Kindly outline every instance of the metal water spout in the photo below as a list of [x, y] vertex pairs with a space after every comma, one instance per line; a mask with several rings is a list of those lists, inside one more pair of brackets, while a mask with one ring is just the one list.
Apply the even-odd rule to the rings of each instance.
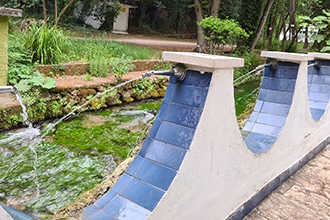
[[17, 94], [18, 92], [18, 90], [16, 86], [0, 86], [0, 94], [8, 93]]
[[172, 67], [172, 69], [168, 70], [155, 70], [147, 72], [143, 74], [142, 75], [143, 78], [149, 77], [153, 75], [164, 76], [172, 76], [179, 81], [183, 81], [185, 79], [186, 75], [186, 67], [181, 64], [177, 64], [177, 65]]

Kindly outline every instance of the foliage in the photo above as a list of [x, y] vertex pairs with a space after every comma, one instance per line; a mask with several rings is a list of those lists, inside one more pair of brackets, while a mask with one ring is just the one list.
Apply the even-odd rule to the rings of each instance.
[[144, 79], [137, 81], [135, 86], [134, 89], [134, 94], [138, 95], [142, 95], [144, 93], [148, 93], [153, 90], [153, 83], [148, 79]]
[[94, 59], [89, 62], [89, 64], [88, 71], [91, 76], [100, 77], [104, 77], [108, 76], [109, 72], [109, 61], [104, 58], [100, 58], [98, 59]]
[[117, 42], [109, 40], [89, 39], [81, 39], [71, 38], [67, 40], [70, 45], [70, 50], [67, 55], [67, 61], [73, 61], [71, 60], [80, 61], [91, 61], [95, 59], [97, 60], [101, 58], [101, 57], [105, 59], [110, 60], [111, 57], [115, 57], [120, 58], [125, 54], [124, 56], [133, 60], [158, 59], [161, 57], [161, 51], [149, 48]]
[[214, 53], [216, 48], [219, 47], [222, 53], [224, 45], [234, 45], [241, 41], [249, 36], [246, 31], [242, 29], [236, 21], [228, 19], [222, 19], [211, 17], [206, 17], [202, 21], [198, 23], [203, 29], [205, 37], [205, 41], [208, 42], [208, 49], [209, 53]]
[[248, 1], [241, 1], [239, 12], [238, 22], [243, 29], [248, 33], [252, 33], [252, 34], [248, 35], [250, 36], [248, 40], [249, 42], [253, 42], [252, 41], [253, 34], [256, 31], [265, 3], [265, 0], [252, 0]]
[[[258, 54], [254, 53], [250, 53], [248, 48], [246, 47], [240, 47], [233, 56], [235, 57], [239, 57], [244, 59], [244, 67], [242, 68], [238, 68], [234, 70], [234, 84], [235, 86], [239, 86], [240, 84], [252, 81], [259, 79], [260, 81], [260, 75], [256, 74], [255, 70], [256, 70], [258, 66], [260, 66], [263, 62], [261, 58]], [[238, 80], [239, 78], [243, 80]]]
[[110, 59], [110, 63], [112, 74], [118, 79], [122, 75], [133, 70], [135, 66], [136, 65], [132, 64], [131, 60], [123, 54], [121, 58], [117, 58], [115, 57]]
[[313, 29], [317, 29], [318, 33], [317, 35], [313, 35], [312, 34], [311, 39], [315, 41], [319, 44], [322, 45], [318, 49], [322, 52], [326, 52], [330, 51], [330, 36], [329, 32], [330, 28], [330, 11], [324, 10], [322, 10], [323, 15], [319, 15], [312, 18], [308, 16], [300, 16], [299, 18], [301, 22], [300, 21], [300, 26], [303, 27], [308, 26]]
[[9, 44], [8, 51], [9, 49], [8, 56], [8, 61], [9, 65], [8, 70], [8, 80], [9, 84], [16, 85], [19, 91], [24, 93], [32, 89], [32, 87], [39, 87], [45, 89], [50, 89], [55, 87], [56, 83], [53, 79], [43, 77], [39, 72], [33, 71], [33, 67], [31, 61], [32, 55], [28, 50], [24, 50], [24, 46], [20, 44], [22, 39], [20, 35], [10, 35]]
[[32, 24], [28, 29], [23, 35], [22, 41], [24, 48], [29, 51], [32, 55], [32, 63], [49, 64], [59, 63], [63, 59], [65, 49], [68, 48], [67, 42], [62, 31], [58, 28], [49, 26], [45, 24], [39, 27], [37, 24]]
[[31, 61], [32, 57], [30, 53], [22, 48], [21, 44], [20, 39], [18, 36], [14, 35], [10, 35], [9, 37], [8, 52], [8, 80], [9, 84], [14, 85], [16, 85], [20, 80], [29, 78], [33, 73], [32, 72], [32, 66]]
[[25, 11], [26, 10], [31, 10], [37, 5], [41, 2], [38, 0], [21, 1], [17, 0], [0, 0], [0, 4], [2, 7], [13, 8], [17, 8], [21, 9]]

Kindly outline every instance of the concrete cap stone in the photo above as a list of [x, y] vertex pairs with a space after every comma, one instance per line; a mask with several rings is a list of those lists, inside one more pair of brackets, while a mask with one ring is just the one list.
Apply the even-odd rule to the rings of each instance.
[[244, 59], [242, 58], [238, 58], [226, 56], [213, 55], [201, 53], [191, 52], [171, 52], [165, 51], [162, 53], [162, 57], [164, 61], [174, 62], [179, 63], [185, 64], [189, 67], [191, 67], [196, 70], [204, 69], [208, 70], [221, 69], [225, 69], [239, 67], [243, 67], [244, 65]]
[[7, 8], [1, 7], [0, 8], [0, 16], [7, 16], [18, 17], [22, 17], [22, 10], [18, 9]]
[[284, 61], [294, 62], [299, 63], [301, 62], [313, 60], [315, 58], [311, 55], [305, 54], [291, 53], [287, 52], [269, 51], [262, 51], [261, 54], [262, 57], [272, 58], [277, 60]]
[[0, 219], [3, 220], [13, 220], [13, 219], [0, 205]]
[[319, 59], [330, 60], [330, 54], [328, 53], [323, 53], [311, 52], [307, 54], [310, 55], [314, 57], [314, 59]]

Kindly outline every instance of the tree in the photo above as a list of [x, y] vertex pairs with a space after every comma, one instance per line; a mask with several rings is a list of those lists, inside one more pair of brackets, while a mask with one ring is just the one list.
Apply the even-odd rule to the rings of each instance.
[[[61, 11], [58, 15], [57, 12], [58, 11], [57, 4], [57, 0], [55, 0], [55, 26], [57, 26], [60, 19], [65, 12], [75, 1], [76, 0], [70, 0]], [[44, 1], [46, 0], [42, 0]]]
[[250, 51], [253, 51], [260, 37], [262, 30], [263, 30], [267, 19], [272, 6], [275, 0], [268, 0], [267, 4], [264, 10], [263, 9], [263, 14], [258, 26], [258, 27], [255, 33], [254, 38], [250, 47]]
[[222, 54], [225, 45], [232, 45], [232, 47], [242, 40], [248, 37], [248, 35], [239, 25], [236, 21], [227, 19], [222, 19], [215, 17], [209, 16], [211, 17], [204, 18], [201, 22], [197, 23], [203, 28], [208, 51], [211, 54], [216, 53], [216, 49], [219, 48]]
[[[211, 16], [213, 17], [217, 17], [220, 9], [220, 6], [221, 0], [194, 0], [194, 4], [197, 22], [197, 23], [201, 22], [204, 18]], [[203, 29], [202, 28], [200, 25], [197, 25], [197, 44], [199, 48], [201, 51], [204, 50], [205, 45]]]
[[245, 44], [247, 45], [251, 45], [253, 40], [253, 33], [255, 33], [258, 24], [263, 10], [265, 5], [265, 0], [256, 0], [246, 1], [242, 0], [241, 3], [240, 11], [240, 15], [238, 19], [238, 21], [243, 29], [249, 33], [251, 33], [249, 38]]

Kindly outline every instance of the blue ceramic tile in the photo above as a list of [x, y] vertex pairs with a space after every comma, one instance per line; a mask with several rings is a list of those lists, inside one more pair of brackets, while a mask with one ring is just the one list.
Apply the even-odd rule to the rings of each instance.
[[105, 193], [102, 197], [95, 202], [95, 205], [99, 207], [100, 209], [104, 208], [105, 205], [111, 202], [111, 200], [115, 198], [117, 195], [118, 194], [110, 190], [109, 191]]
[[253, 128], [252, 131], [252, 132], [257, 133], [264, 134], [270, 136], [277, 137], [279, 134], [281, 130], [281, 128], [268, 125], [260, 124], [256, 123]]
[[269, 82], [271, 78], [269, 77], [264, 76], [262, 79], [260, 86], [261, 89], [267, 89], [269, 86]]
[[[248, 135], [248, 136], [245, 140], [245, 142], [248, 147], [251, 151], [254, 150], [253, 152], [256, 153], [262, 153], [266, 151], [273, 145], [277, 138], [275, 137], [270, 136], [262, 134], [254, 133], [252, 133]], [[258, 152], [255, 151], [258, 150]]]
[[159, 188], [166, 191], [172, 182], [177, 173], [176, 172], [175, 170], [169, 168], [148, 160], [144, 160], [140, 167], [137, 171], [135, 175], [135, 177], [143, 181]]
[[265, 89], [260, 89], [258, 96], [258, 98], [257, 99], [261, 101], [264, 101], [267, 93], [267, 90]]
[[111, 216], [104, 212], [104, 211], [101, 210], [97, 212], [91, 216], [90, 216], [86, 219], [91, 220], [116, 220], [116, 219], [111, 217]]
[[309, 92], [321, 93], [325, 93], [329, 94], [330, 92], [330, 85], [324, 84], [311, 84], [310, 87]]
[[311, 108], [310, 110], [313, 118], [315, 120], [320, 120], [323, 115], [325, 111], [326, 110], [318, 109]]
[[206, 72], [202, 74], [199, 71], [189, 70], [186, 73], [186, 77], [184, 81], [182, 81], [182, 84], [187, 85], [189, 85], [201, 87], [208, 87], [210, 83], [212, 75], [212, 73]]
[[151, 141], [152, 143], [152, 138], [148, 137], [144, 140], [144, 141], [140, 151], [139, 151], [138, 155], [141, 155], [139, 156], [144, 157], [146, 154], [149, 148]]
[[104, 208], [104, 212], [108, 213], [108, 215], [113, 217], [114, 219], [119, 220], [144, 220], [150, 215], [150, 211], [142, 207], [127, 199], [120, 196], [119, 196], [115, 198], [115, 199], [112, 203], [108, 205]]
[[267, 102], [264, 102], [262, 107], [261, 112], [271, 114], [283, 116], [287, 116], [288, 113], [290, 109], [290, 105]]
[[135, 203], [151, 211], [154, 209], [164, 194], [165, 192], [148, 184], [143, 182], [136, 179], [133, 179], [121, 194], [122, 196]]
[[140, 169], [142, 163], [144, 159], [140, 156], [136, 156], [129, 166], [126, 170], [125, 172], [128, 174], [132, 176], [136, 176], [135, 175], [138, 169]]
[[288, 66], [279, 67], [278, 71], [276, 71], [275, 78], [291, 79], [295, 79], [297, 78], [298, 68], [298, 63], [297, 66], [288, 67]]
[[312, 83], [321, 84], [330, 84], [330, 76], [318, 75], [313, 75], [312, 82]]
[[284, 63], [278, 62], [279, 65], [277, 70], [275, 71], [270, 71], [269, 68], [265, 68], [264, 76], [268, 77], [277, 78], [294, 79], [296, 79], [298, 70], [298, 64], [288, 63]]
[[191, 86], [180, 86], [182, 87], [177, 86], [177, 88], [175, 90], [175, 95], [171, 101], [179, 104], [188, 105], [196, 107], [203, 108], [208, 92], [208, 88]]
[[261, 124], [270, 125], [278, 127], [283, 127], [285, 123], [286, 119], [286, 117], [282, 116], [274, 115], [270, 114], [260, 113], [258, 119], [257, 118], [257, 123]]
[[169, 106], [170, 104], [166, 102], [162, 102], [162, 104], [160, 108], [156, 117], [157, 117], [157, 119], [161, 121], [162, 120], [163, 120], [165, 116], [167, 111], [169, 110]]
[[329, 100], [329, 94], [320, 93], [316, 93], [310, 92], [308, 95], [309, 100], [318, 101], [324, 102], [328, 102]]
[[295, 86], [296, 80], [285, 79], [281, 79], [275, 78], [270, 80], [269, 85], [267, 88], [271, 90], [276, 90], [280, 91], [293, 92], [295, 88]]
[[203, 109], [182, 105], [181, 105], [173, 103], [167, 113], [164, 119], [164, 120], [175, 123], [181, 125], [193, 128], [196, 128], [199, 122], [200, 117]]
[[195, 130], [191, 128], [186, 127], [167, 122], [163, 122], [160, 127], [158, 132], [155, 138], [156, 139], [184, 148], [189, 148], [192, 140], [193, 139]]
[[264, 101], [269, 102], [284, 104], [288, 104], [288, 105], [292, 103], [292, 99], [293, 93], [284, 92], [272, 90], [268, 90], [265, 97]]
[[245, 139], [244, 141], [249, 150], [254, 153], [257, 154], [263, 153], [264, 151], [258, 143], [254, 141], [249, 139]]
[[128, 174], [123, 174], [119, 179], [115, 185], [111, 188], [112, 191], [116, 193], [121, 193], [129, 183], [132, 179], [133, 178], [127, 175]]
[[248, 120], [248, 121], [253, 122], [257, 121], [257, 120], [259, 113], [260, 112], [253, 111]]
[[313, 75], [308, 75], [308, 83], [311, 83], [312, 81]]
[[87, 206], [89, 207], [84, 208], [82, 215], [82, 219], [88, 219], [88, 217], [94, 214], [100, 210], [98, 206], [97, 208], [97, 206], [93, 204], [94, 205]]
[[322, 68], [330, 66], [330, 61], [325, 59], [317, 59], [318, 62], [321, 62], [321, 66], [324, 67]]
[[310, 108], [321, 109], [326, 109], [328, 105], [328, 102], [324, 102], [316, 101], [309, 100], [309, 104]]
[[243, 130], [247, 131], [251, 131], [252, 130], [255, 123], [256, 122], [252, 122], [248, 121], [245, 125], [243, 129]]
[[160, 126], [162, 122], [161, 120], [158, 120], [158, 118], [156, 118], [153, 123], [152, 128], [151, 128], [149, 133], [148, 136], [150, 138], [154, 138], [159, 130]]
[[254, 111], [259, 112], [260, 112], [263, 106], [263, 101], [257, 100], [257, 101], [254, 107]]
[[174, 84], [170, 83], [169, 83], [167, 87], [166, 92], [163, 99], [163, 102], [171, 102], [174, 95], [176, 86]]
[[156, 161], [159, 163], [172, 168], [176, 170], [178, 170], [181, 165], [187, 151], [186, 149], [176, 147], [176, 146], [162, 142], [154, 140], [150, 146], [150, 150], [147, 153], [145, 157], [151, 160]]

